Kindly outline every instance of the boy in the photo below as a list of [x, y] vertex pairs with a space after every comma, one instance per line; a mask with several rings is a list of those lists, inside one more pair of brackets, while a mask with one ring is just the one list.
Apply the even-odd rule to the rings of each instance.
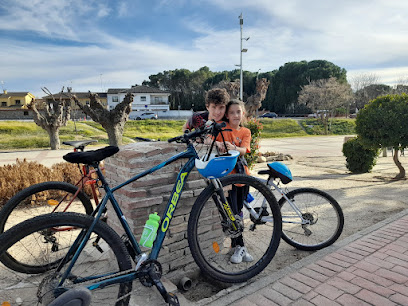
[[226, 106], [231, 98], [225, 88], [216, 88], [210, 90], [206, 93], [205, 102], [206, 107], [208, 111], [199, 112], [195, 112], [186, 122], [183, 127], [183, 131], [196, 129], [202, 127], [206, 121], [211, 120], [218, 122], [222, 121], [225, 114]]

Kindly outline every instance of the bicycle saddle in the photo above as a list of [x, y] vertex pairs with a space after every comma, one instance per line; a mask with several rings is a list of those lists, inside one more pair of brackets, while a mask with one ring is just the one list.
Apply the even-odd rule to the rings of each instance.
[[67, 291], [61, 295], [56, 299], [49, 304], [48, 306], [86, 306], [90, 305], [91, 301], [91, 293], [88, 289], [84, 288], [74, 288], [76, 289], [71, 289]]
[[269, 169], [267, 170], [262, 170], [257, 173], [261, 175], [267, 174], [274, 179], [279, 178], [283, 184], [287, 184], [293, 180], [291, 172], [287, 166], [282, 163], [278, 162], [271, 162], [273, 163], [268, 163], [267, 165]]
[[108, 146], [103, 148], [95, 150], [92, 150], [84, 152], [72, 152], [67, 154], [63, 156], [63, 159], [68, 162], [73, 163], [91, 164], [102, 161], [104, 159], [113, 155], [119, 151], [119, 148], [115, 146]]
[[63, 144], [72, 146], [76, 149], [78, 149], [83, 150], [85, 146], [91, 143], [97, 142], [97, 140], [83, 140], [81, 141], [64, 141]]

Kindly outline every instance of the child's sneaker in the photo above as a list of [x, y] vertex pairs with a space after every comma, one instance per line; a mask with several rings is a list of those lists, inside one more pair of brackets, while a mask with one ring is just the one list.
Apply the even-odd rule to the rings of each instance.
[[246, 247], [241, 246], [237, 246], [235, 249], [234, 254], [231, 256], [230, 261], [235, 264], [241, 263], [242, 261], [246, 262], [250, 262], [253, 261], [253, 257], [249, 254], [246, 248]]

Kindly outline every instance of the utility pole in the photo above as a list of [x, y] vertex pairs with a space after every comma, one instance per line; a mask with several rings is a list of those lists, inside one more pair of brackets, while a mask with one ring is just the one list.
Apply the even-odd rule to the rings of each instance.
[[243, 101], [243, 76], [242, 57], [242, 53], [249, 51], [247, 49], [243, 49], [243, 45], [242, 41], [244, 40], [248, 41], [250, 37], [244, 38], [242, 36], [243, 23], [243, 19], [242, 12], [239, 17], [238, 17], [240, 21], [240, 65], [239, 63], [240, 71], [240, 100]]

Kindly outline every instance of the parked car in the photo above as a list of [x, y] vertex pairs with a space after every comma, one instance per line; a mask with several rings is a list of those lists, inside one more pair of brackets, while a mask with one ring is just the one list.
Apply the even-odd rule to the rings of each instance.
[[147, 113], [143, 113], [139, 115], [132, 117], [129, 118], [132, 120], [136, 120], [153, 119], [158, 119], [158, 118], [157, 114], [156, 114], [152, 112], [145, 112]]
[[260, 118], [276, 118], [279, 116], [274, 112], [269, 112], [267, 113], [266, 113], [260, 116]]

